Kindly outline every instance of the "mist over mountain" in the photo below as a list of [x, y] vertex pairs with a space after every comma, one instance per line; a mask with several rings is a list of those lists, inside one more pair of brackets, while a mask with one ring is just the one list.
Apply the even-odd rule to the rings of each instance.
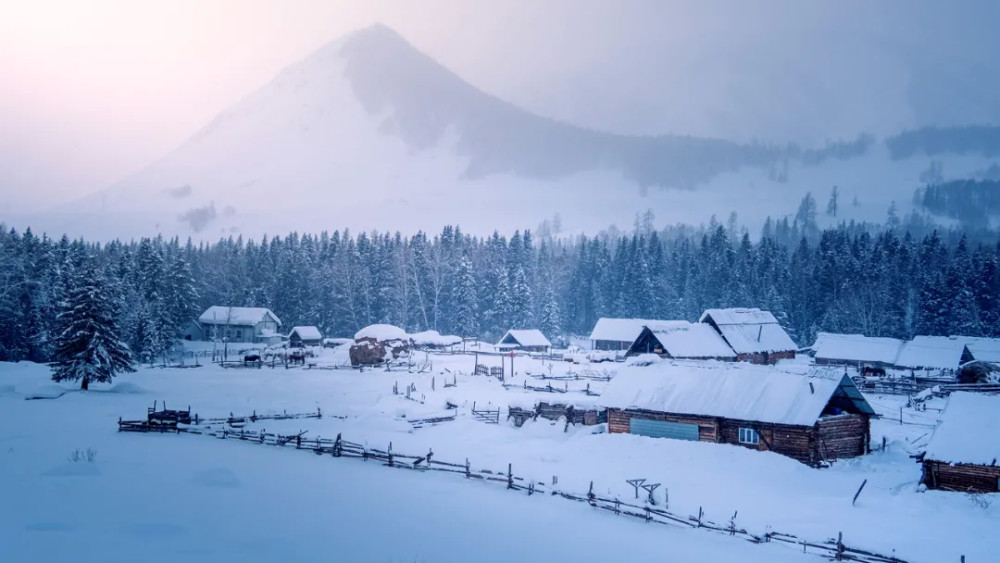
[[[854, 195], [854, 213], [861, 219], [879, 219], [892, 202], [910, 199], [926, 159], [922, 156], [898, 162], [885, 157], [885, 148], [868, 136], [807, 150], [794, 145], [776, 146], [679, 135], [625, 135], [598, 131], [536, 115], [475, 88], [383, 25], [375, 25], [331, 42], [228, 109], [166, 157], [104, 191], [55, 210], [36, 222], [52, 232], [86, 233], [100, 238], [133, 237], [156, 233], [211, 239], [232, 234], [251, 235], [337, 228], [415, 231], [436, 229], [445, 224], [461, 224], [474, 233], [531, 227], [557, 215], [569, 231], [594, 231], [611, 224], [626, 226], [649, 208], [665, 222], [701, 222], [736, 211], [752, 226], [770, 215], [787, 215], [805, 193], [815, 192], [820, 199], [836, 184], [845, 198]], [[981, 159], [949, 166], [949, 171], [985, 167]]]

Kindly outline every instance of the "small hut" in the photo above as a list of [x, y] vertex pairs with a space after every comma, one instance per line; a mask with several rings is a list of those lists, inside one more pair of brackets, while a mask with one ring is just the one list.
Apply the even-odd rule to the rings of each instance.
[[928, 488], [954, 491], [987, 493], [1000, 492], [1000, 443], [995, 439], [1000, 433], [1000, 396], [986, 395], [964, 392], [955, 392], [950, 395], [940, 423], [933, 435], [922, 458], [923, 481]]
[[318, 328], [314, 326], [297, 326], [292, 329], [287, 338], [289, 347], [296, 348], [311, 346], [321, 346], [323, 339], [322, 334]]
[[731, 361], [736, 360], [736, 354], [719, 334], [707, 324], [684, 321], [657, 321], [644, 326], [634, 343], [628, 348], [627, 356], [635, 356], [641, 354], [656, 354], [664, 358], [683, 359], [713, 359]]
[[591, 346], [593, 350], [612, 351], [627, 351], [641, 334], [644, 327], [662, 322], [655, 320], [618, 318], [599, 318], [590, 336]]
[[757, 450], [773, 451], [810, 465], [866, 454], [870, 446], [870, 419], [875, 413], [851, 380], [836, 368], [797, 367], [802, 373], [784, 371], [776, 367], [718, 362], [673, 362], [623, 370], [605, 389], [598, 401], [608, 409], [609, 432], [738, 445]]
[[520, 350], [529, 352], [548, 353], [551, 347], [551, 343], [540, 330], [534, 329], [525, 329], [517, 330], [513, 329], [508, 331], [500, 340], [496, 346], [502, 350]]
[[886, 369], [895, 366], [897, 359], [905, 341], [893, 338], [864, 336], [859, 334], [841, 334], [818, 332], [815, 343], [810, 347], [818, 365], [839, 365], [857, 367], [861, 373], [884, 373]]
[[729, 309], [710, 309], [705, 311], [699, 321], [710, 325], [717, 331], [737, 355], [737, 361], [746, 361], [757, 364], [772, 364], [781, 359], [794, 359], [798, 347], [781, 326], [771, 312], [753, 308], [731, 308]]

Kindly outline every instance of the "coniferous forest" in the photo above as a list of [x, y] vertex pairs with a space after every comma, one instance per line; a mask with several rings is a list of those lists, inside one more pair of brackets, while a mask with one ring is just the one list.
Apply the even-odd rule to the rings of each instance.
[[0, 360], [51, 361], [71, 304], [67, 298], [82, 287], [108, 301], [115, 330], [139, 360], [155, 357], [173, 344], [184, 325], [211, 304], [271, 307], [287, 329], [295, 325], [316, 325], [328, 336], [351, 336], [359, 328], [372, 323], [391, 323], [413, 331], [432, 329], [451, 334], [494, 339], [508, 328], [537, 327], [555, 339], [588, 334], [600, 316], [696, 320], [704, 308], [752, 305], [773, 311], [801, 346], [810, 344], [818, 330], [907, 338], [917, 334], [1000, 335], [1000, 246], [995, 235], [981, 235], [972, 241], [959, 231], [908, 232], [902, 225], [892, 228], [847, 224], [827, 230], [768, 220], [760, 237], [752, 237], [733, 223], [659, 230], [637, 223], [635, 232], [538, 239], [528, 232], [479, 238], [449, 226], [434, 236], [337, 232], [246, 240], [231, 237], [209, 245], [157, 238], [99, 244], [3, 229], [0, 239]]

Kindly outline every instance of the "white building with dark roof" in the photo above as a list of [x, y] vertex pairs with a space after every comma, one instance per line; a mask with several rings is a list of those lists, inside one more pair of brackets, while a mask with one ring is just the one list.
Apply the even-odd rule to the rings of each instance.
[[281, 340], [281, 336], [278, 332], [282, 322], [270, 309], [257, 307], [244, 307], [212, 306], [199, 316], [198, 321], [204, 340], [221, 340], [225, 339], [231, 342], [263, 343], [270, 344]]

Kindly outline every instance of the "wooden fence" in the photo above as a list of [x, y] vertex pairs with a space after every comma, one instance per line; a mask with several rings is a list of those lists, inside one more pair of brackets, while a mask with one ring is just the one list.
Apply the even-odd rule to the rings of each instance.
[[[789, 534], [771, 531], [763, 534], [754, 534], [736, 524], [737, 512], [726, 522], [718, 523], [708, 519], [701, 507], [696, 515], [685, 516], [648, 502], [642, 504], [625, 502], [617, 498], [606, 498], [595, 494], [593, 481], [587, 493], [573, 493], [547, 486], [545, 483], [514, 475], [511, 464], [507, 464], [506, 470], [473, 469], [468, 458], [462, 464], [435, 459], [432, 449], [425, 454], [412, 455], [394, 450], [391, 441], [385, 450], [370, 448], [361, 443], [348, 441], [339, 434], [333, 439], [305, 438], [303, 433], [286, 435], [228, 427], [231, 422], [297, 418], [322, 418], [321, 410], [313, 413], [249, 416], [201, 419], [194, 415], [189, 425], [173, 424], [173, 432], [202, 435], [223, 439], [234, 439], [251, 443], [281, 447], [291, 446], [295, 449], [338, 458], [354, 458], [374, 462], [386, 467], [411, 470], [417, 472], [436, 471], [460, 475], [466, 479], [503, 484], [508, 490], [526, 492], [528, 496], [546, 494], [581, 503], [617, 516], [634, 518], [648, 523], [711, 531], [759, 544], [775, 542], [787, 544], [832, 560], [868, 563], [908, 563], [902, 559], [846, 545], [840, 532], [837, 537], [819, 541], [811, 541]], [[143, 427], [129, 426], [143, 421], [123, 421], [119, 418], [119, 431], [147, 432], [162, 432], [163, 428], [150, 425]], [[148, 413], [147, 420], [158, 415], [157, 411]], [[223, 421], [227, 427], [216, 428]]]

